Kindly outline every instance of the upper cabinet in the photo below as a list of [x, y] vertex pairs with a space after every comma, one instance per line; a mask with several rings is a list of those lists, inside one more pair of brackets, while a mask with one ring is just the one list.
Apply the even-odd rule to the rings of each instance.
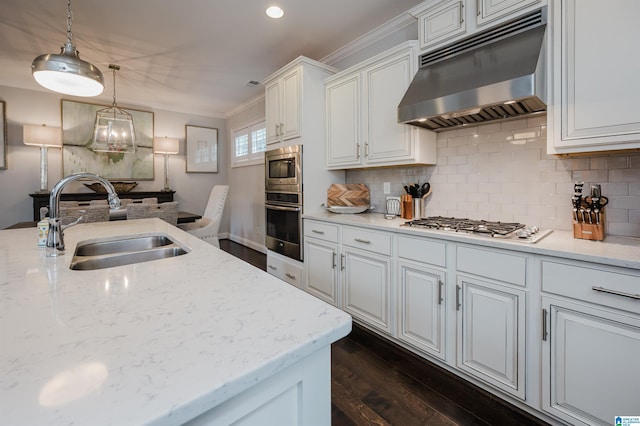
[[435, 134], [429, 131], [406, 125], [397, 123], [397, 108], [416, 71], [417, 42], [409, 41], [335, 75], [325, 80], [326, 93], [327, 164], [329, 169], [339, 169], [416, 164], [435, 164]]
[[425, 51], [434, 50], [479, 31], [517, 17], [522, 14], [541, 7], [546, 4], [546, 0], [433, 0], [424, 2], [408, 12], [418, 19], [420, 50]]
[[272, 145], [276, 144], [285, 145], [290, 141], [301, 137], [310, 124], [310, 120], [317, 120], [318, 114], [322, 114], [322, 102], [316, 102], [324, 97], [322, 80], [333, 74], [336, 70], [324, 64], [303, 57], [299, 57], [264, 81], [265, 91], [265, 107], [267, 138], [267, 144]]
[[597, 1], [560, 0], [551, 3], [552, 37], [549, 74], [550, 80], [550, 100], [548, 104], [548, 153], [557, 154], [640, 148], [640, 117], [637, 112], [637, 101], [640, 97], [640, 81], [637, 76], [640, 60], [633, 52], [637, 51], [637, 40], [640, 36], [640, 28], [637, 24], [637, 18], [640, 14], [640, 2], [633, 0], [621, 0], [616, 2], [617, 13], [603, 13], [602, 3]]

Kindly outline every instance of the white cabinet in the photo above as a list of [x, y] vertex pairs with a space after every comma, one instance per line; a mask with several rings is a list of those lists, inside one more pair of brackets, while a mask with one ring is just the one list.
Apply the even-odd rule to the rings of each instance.
[[300, 68], [296, 68], [265, 87], [265, 104], [267, 135], [267, 144], [271, 144], [300, 136], [300, 83], [301, 73]]
[[303, 288], [303, 263], [272, 251], [268, 249], [267, 256], [267, 272], [292, 285], [297, 288]]
[[323, 79], [333, 74], [337, 70], [326, 65], [301, 56], [264, 80], [265, 92], [265, 108], [267, 139], [267, 144], [282, 146], [295, 143], [290, 141], [301, 137], [308, 132], [310, 136], [316, 134], [315, 124], [322, 115], [322, 111], [324, 107], [324, 92]]
[[446, 243], [425, 238], [418, 238], [401, 235], [398, 237], [397, 288], [397, 306], [398, 324], [397, 338], [408, 344], [440, 359], [445, 361], [446, 307]]
[[339, 276], [338, 257], [339, 253], [338, 240], [338, 229], [337, 225], [332, 225], [320, 222], [305, 220], [304, 225], [305, 235], [304, 246], [305, 272], [304, 289], [309, 293], [337, 307], [339, 306]]
[[435, 134], [429, 131], [397, 122], [397, 108], [417, 69], [416, 60], [417, 41], [409, 41], [335, 75], [325, 80], [326, 88], [326, 108], [327, 164], [329, 169], [338, 169], [416, 164], [435, 164]]
[[637, 359], [640, 352], [640, 299], [639, 293], [640, 273], [629, 269], [606, 267], [584, 262], [567, 261], [549, 258], [542, 261], [543, 316], [545, 327], [543, 331], [543, 362], [542, 367], [543, 409], [571, 424], [605, 425], [612, 424], [615, 416], [637, 413], [640, 401], [637, 391], [640, 366]]
[[610, 309], [597, 309], [592, 305], [578, 304], [552, 298], [542, 298], [548, 325], [548, 334], [543, 344], [543, 409], [571, 424], [604, 425], [614, 424], [615, 416], [637, 414], [640, 399], [637, 392], [640, 369], [638, 358], [640, 351], [640, 319], [637, 315], [629, 316]]
[[418, 17], [420, 48], [425, 49], [437, 44], [439, 44], [466, 32], [466, 20], [464, 15], [465, 9], [465, 2], [457, 0], [455, 1], [449, 1], [427, 10]]
[[552, 19], [552, 52], [550, 69], [551, 89], [548, 116], [548, 152], [556, 154], [640, 148], [640, 117], [637, 113], [637, 101], [640, 97], [640, 82], [637, 71], [640, 66], [638, 55], [628, 53], [637, 51], [637, 41], [640, 37], [640, 28], [637, 24], [637, 18], [640, 14], [640, 2], [633, 0], [622, 0], [614, 2], [616, 13], [603, 13], [602, 3], [595, 0], [560, 0], [551, 3]]
[[392, 292], [391, 269], [391, 246], [392, 234], [355, 227], [342, 226], [341, 262], [343, 294], [342, 309], [349, 313], [354, 317], [373, 327], [390, 334], [392, 333]]
[[493, 22], [505, 16], [511, 15], [518, 11], [541, 2], [541, 0], [477, 0], [476, 19], [477, 26], [481, 26]]
[[[525, 377], [526, 355], [525, 346], [526, 294], [524, 288], [526, 274], [526, 257], [510, 252], [473, 247], [458, 246], [456, 260], [457, 277], [456, 292], [457, 328], [457, 353], [456, 366], [461, 370], [496, 387], [501, 390], [523, 400], [525, 399]], [[491, 280], [483, 279], [477, 277], [485, 277]]]

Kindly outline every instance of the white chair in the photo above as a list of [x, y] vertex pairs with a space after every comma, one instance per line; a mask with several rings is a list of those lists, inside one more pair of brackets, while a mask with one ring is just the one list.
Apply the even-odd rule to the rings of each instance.
[[219, 248], [218, 234], [224, 208], [229, 188], [229, 185], [216, 185], [212, 189], [202, 218], [197, 220], [193, 223], [181, 224], [177, 227], [205, 241], [214, 246]]

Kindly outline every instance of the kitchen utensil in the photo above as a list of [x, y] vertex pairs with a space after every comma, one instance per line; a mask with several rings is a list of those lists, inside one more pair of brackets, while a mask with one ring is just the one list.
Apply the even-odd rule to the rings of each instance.
[[400, 197], [387, 197], [386, 200], [386, 215], [394, 217], [395, 216], [400, 215]]

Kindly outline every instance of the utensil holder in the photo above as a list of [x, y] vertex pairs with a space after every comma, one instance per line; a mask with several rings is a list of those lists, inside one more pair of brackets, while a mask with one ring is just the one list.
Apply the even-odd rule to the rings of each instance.
[[600, 241], [604, 240], [605, 236], [605, 217], [604, 212], [600, 212], [600, 224], [593, 224], [578, 222], [573, 221], [573, 234], [574, 238], [581, 239]]
[[421, 198], [413, 198], [412, 202], [413, 204], [413, 218], [416, 219], [421, 219], [422, 217], [423, 207], [422, 209], [423, 203]]

